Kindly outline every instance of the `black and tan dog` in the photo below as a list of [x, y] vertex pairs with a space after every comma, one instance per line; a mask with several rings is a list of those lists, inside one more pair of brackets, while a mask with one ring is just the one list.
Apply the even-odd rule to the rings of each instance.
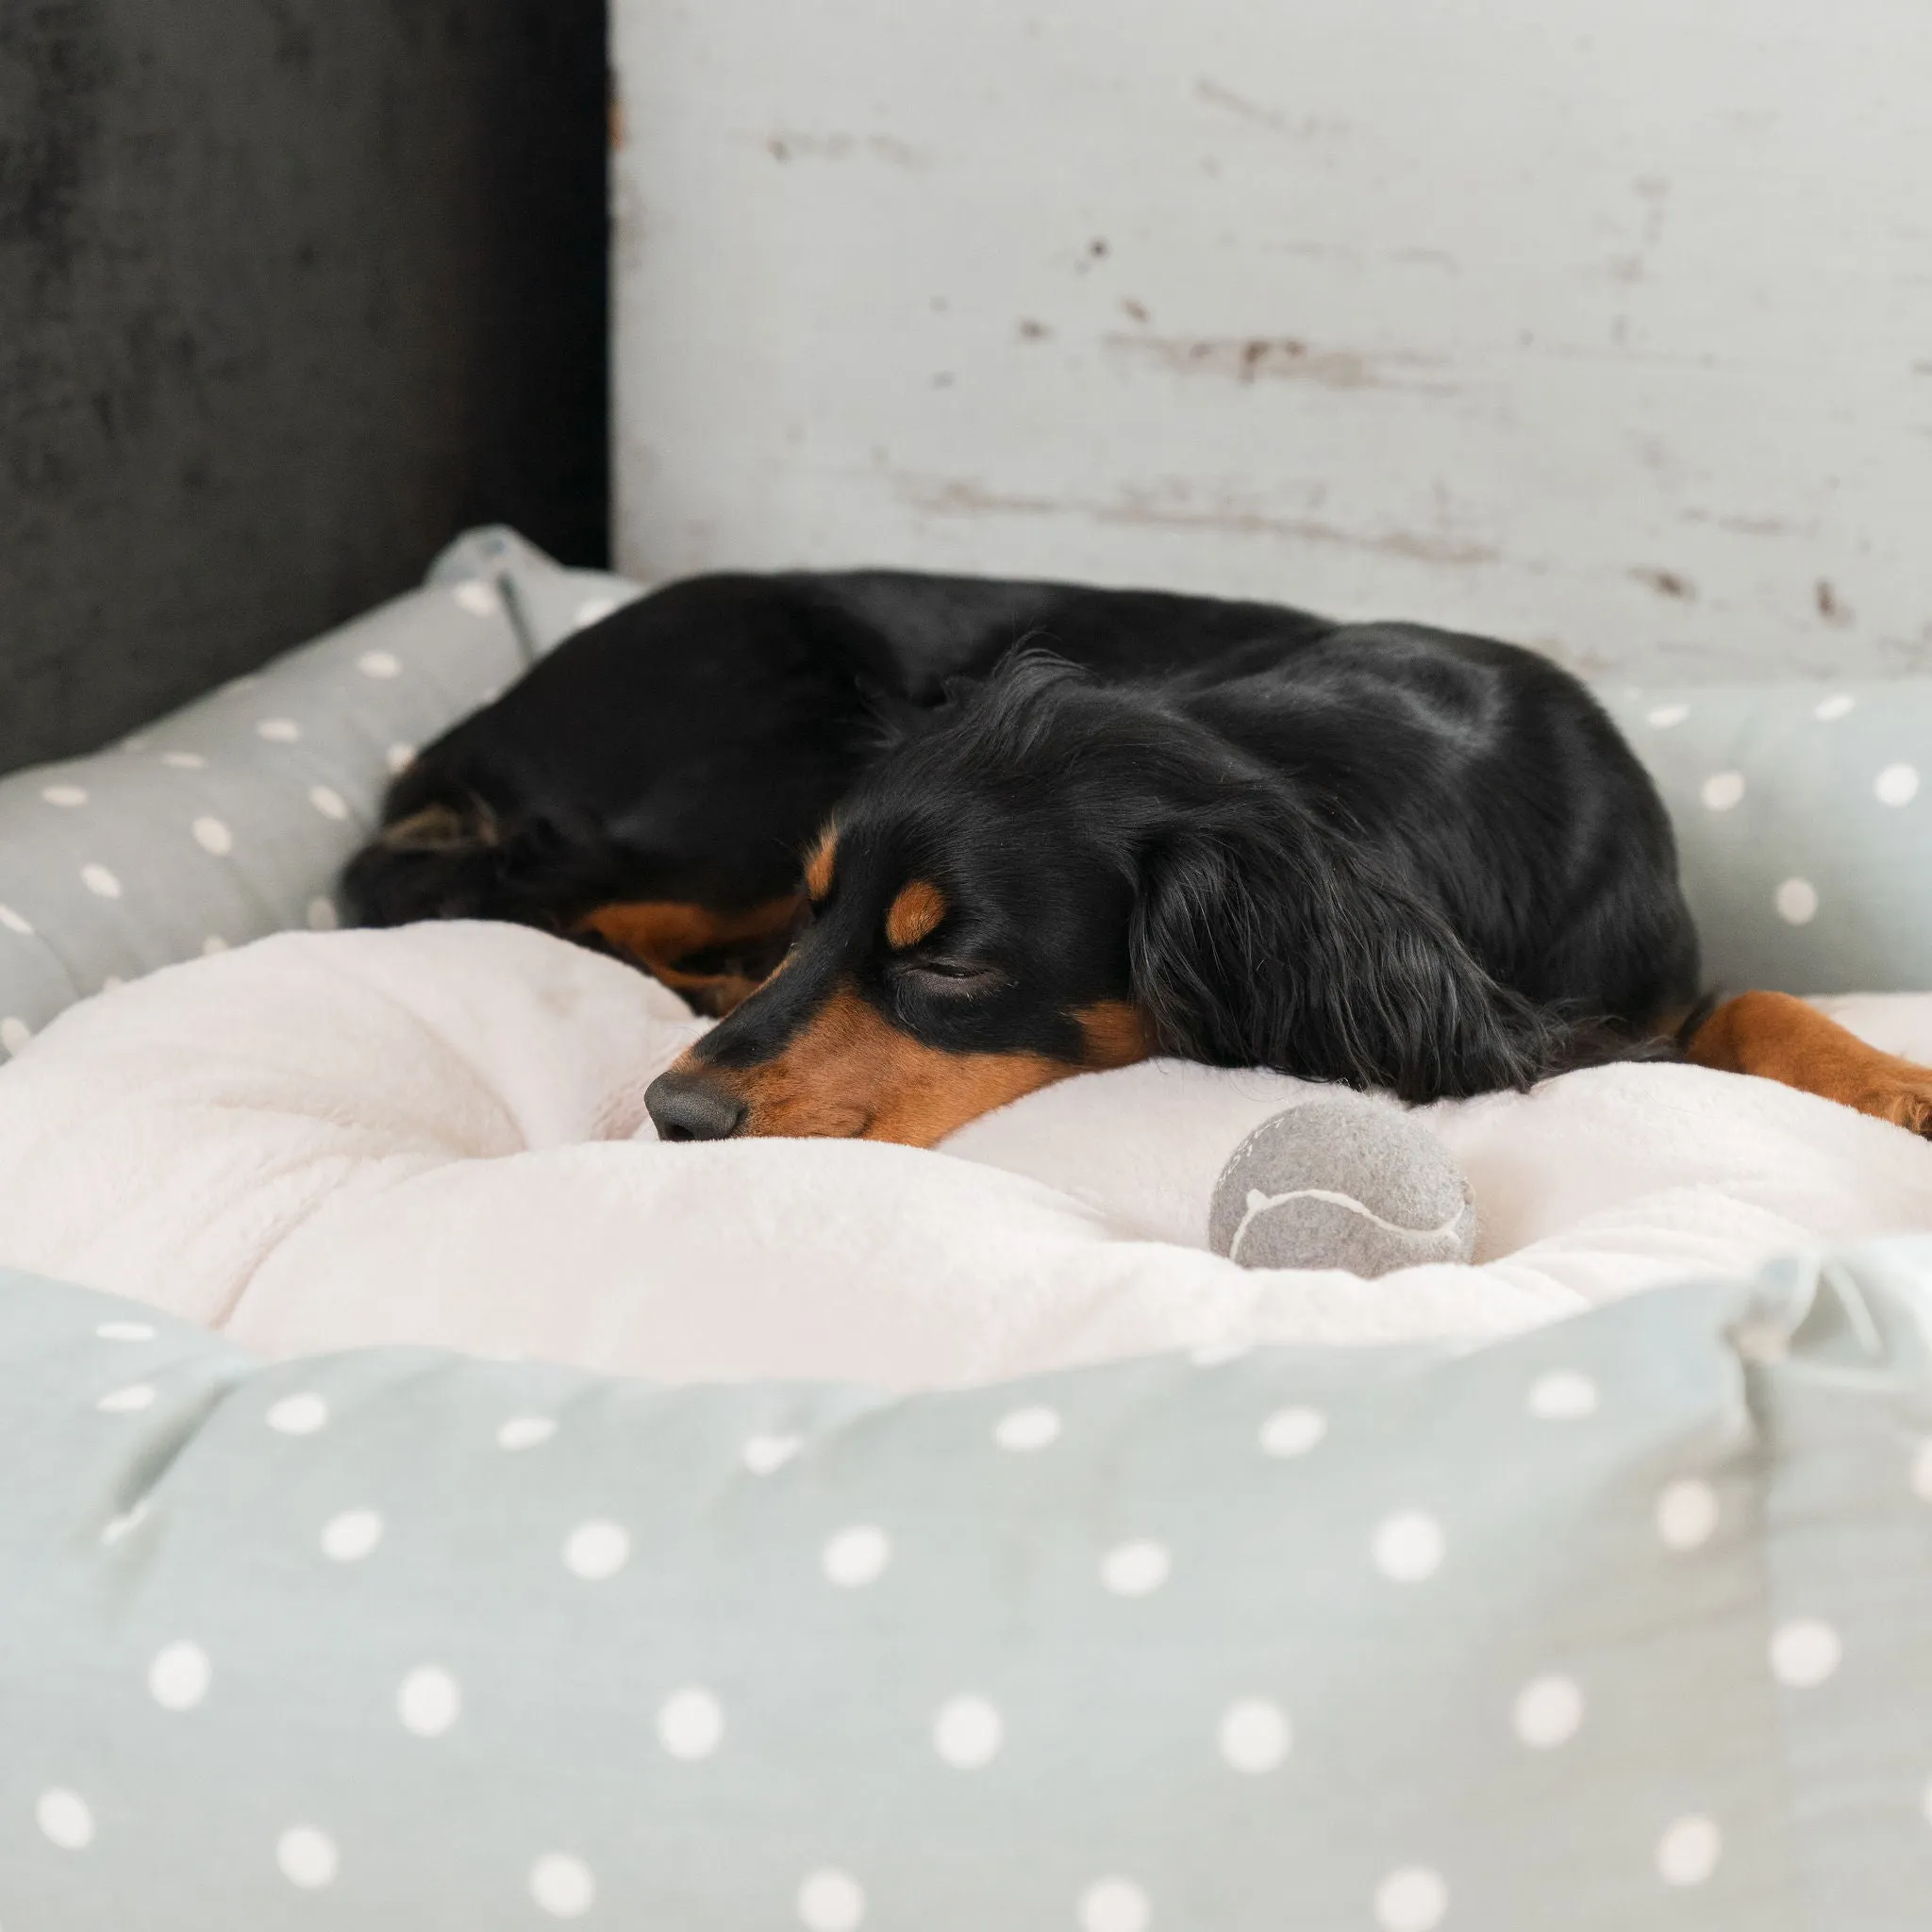
[[530, 922], [625, 954], [724, 1022], [652, 1088], [647, 1104], [665, 1139], [837, 1134], [930, 1144], [980, 1113], [1066, 1074], [1162, 1054], [1388, 1089], [1415, 1101], [1509, 1088], [1595, 1059], [1685, 1050], [1702, 1063], [1781, 1079], [1923, 1132], [1932, 1124], [1932, 1073], [1874, 1051], [1798, 1001], [1757, 992], [1700, 1014], [1696, 947], [1663, 807], [1634, 756], [1581, 685], [1541, 657], [1499, 642], [1399, 624], [1341, 625], [1277, 607], [1158, 593], [881, 573], [707, 576], [667, 587], [568, 641], [501, 699], [428, 748], [393, 789], [383, 832], [348, 868], [346, 892], [366, 924], [463, 915]]

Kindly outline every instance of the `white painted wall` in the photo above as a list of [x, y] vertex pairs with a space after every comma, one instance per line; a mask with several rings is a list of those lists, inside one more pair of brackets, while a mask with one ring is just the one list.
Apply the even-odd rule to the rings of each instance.
[[1546, 645], [1581, 668], [1642, 675], [1932, 668], [1932, 10], [1921, 0], [616, 0], [618, 550], [624, 568], [658, 576], [716, 566], [875, 562], [1172, 585], [1478, 627]]

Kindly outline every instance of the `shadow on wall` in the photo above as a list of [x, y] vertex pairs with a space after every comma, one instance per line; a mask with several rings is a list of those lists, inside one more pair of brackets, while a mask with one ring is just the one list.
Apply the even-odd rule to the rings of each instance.
[[565, 560], [597, 564], [607, 556], [605, 9], [600, 0], [411, 0], [347, 8], [324, 0], [46, 0], [0, 8], [0, 768], [89, 748], [413, 582], [441, 543], [468, 524], [507, 520]]

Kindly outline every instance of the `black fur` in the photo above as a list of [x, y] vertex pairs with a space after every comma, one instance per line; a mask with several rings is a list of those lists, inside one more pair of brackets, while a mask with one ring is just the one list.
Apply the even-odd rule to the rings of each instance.
[[[731, 908], [797, 886], [799, 855], [825, 818], [839, 823], [836, 886], [783, 975], [705, 1039], [700, 1058], [745, 1067], [778, 1055], [825, 987], [851, 983], [901, 1031], [949, 1050], [1079, 1057], [1079, 1013], [1102, 1001], [1133, 1004], [1164, 1051], [1216, 1064], [1264, 1066], [1428, 1099], [1524, 1084], [1548, 1070], [1636, 1048], [1696, 997], [1697, 955], [1665, 811], [1635, 758], [1583, 687], [1546, 659], [1502, 643], [1405, 625], [1336, 625], [1300, 612], [1201, 598], [874, 574], [694, 579], [631, 607], [562, 648], [501, 701], [431, 749], [394, 791], [391, 820], [480, 828], [447, 850], [405, 850], [379, 841], [349, 869], [350, 898], [372, 924], [435, 912], [516, 917], [560, 928], [604, 899], [674, 897]], [[946, 923], [908, 955], [886, 948], [881, 924], [894, 892], [918, 877], [945, 893]]]

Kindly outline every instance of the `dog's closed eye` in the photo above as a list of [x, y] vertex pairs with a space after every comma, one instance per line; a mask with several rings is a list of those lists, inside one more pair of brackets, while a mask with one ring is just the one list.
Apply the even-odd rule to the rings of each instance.
[[908, 982], [943, 996], [959, 997], [991, 991], [1008, 982], [1008, 977], [1000, 968], [987, 963], [949, 958], [909, 958], [893, 962], [893, 976], [903, 983]]

